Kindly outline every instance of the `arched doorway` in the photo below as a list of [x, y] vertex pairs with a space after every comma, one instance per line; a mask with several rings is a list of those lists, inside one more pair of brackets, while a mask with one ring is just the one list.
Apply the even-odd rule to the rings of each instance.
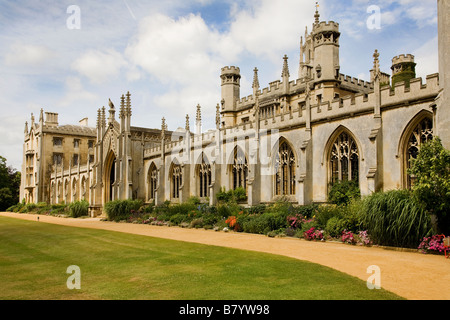
[[105, 203], [109, 201], [115, 200], [118, 198], [117, 195], [115, 191], [115, 183], [117, 179], [116, 170], [116, 159], [115, 154], [111, 151], [108, 155], [105, 162], [104, 185], [104, 196]]

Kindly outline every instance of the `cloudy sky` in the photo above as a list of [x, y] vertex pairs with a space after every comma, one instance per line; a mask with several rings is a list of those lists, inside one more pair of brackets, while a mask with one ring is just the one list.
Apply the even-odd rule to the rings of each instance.
[[[304, 35], [306, 26], [310, 31], [314, 18], [316, 0], [157, 0], [114, 0], [110, 1], [64, 0], [0, 0], [0, 106], [2, 113], [0, 132], [0, 155], [6, 157], [9, 164], [20, 170], [22, 159], [22, 146], [25, 120], [29, 122], [31, 113], [38, 119], [40, 110], [58, 112], [60, 124], [77, 124], [80, 119], [88, 117], [90, 126], [95, 126], [97, 109], [108, 104], [109, 97], [118, 107], [121, 95], [128, 91], [132, 94], [133, 126], [160, 128], [164, 116], [171, 131], [184, 126], [186, 113], [190, 115], [193, 127], [197, 103], [202, 105], [203, 130], [214, 127], [215, 107], [220, 100], [220, 67], [233, 65], [241, 68], [241, 97], [251, 94], [252, 70], [258, 66], [261, 87], [267, 87], [269, 82], [280, 79], [284, 54], [288, 54], [291, 81], [298, 77], [300, 35]], [[390, 73], [391, 58], [404, 52], [416, 55], [418, 78], [438, 72], [437, 49], [437, 17], [436, 0], [320, 0], [321, 20], [332, 20], [340, 23], [341, 39], [340, 62], [342, 73], [367, 80], [373, 64], [373, 51], [379, 49], [382, 70]], [[380, 13], [378, 21], [374, 15], [378, 7]]]

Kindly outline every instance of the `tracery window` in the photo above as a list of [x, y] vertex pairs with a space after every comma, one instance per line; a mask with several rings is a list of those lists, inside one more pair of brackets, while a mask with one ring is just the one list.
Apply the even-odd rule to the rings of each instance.
[[[407, 171], [410, 167], [410, 159], [416, 159], [422, 145], [429, 141], [433, 139], [433, 123], [431, 118], [426, 117], [417, 125], [409, 136], [406, 148], [406, 165]], [[410, 188], [414, 185], [415, 177], [410, 175], [407, 172], [407, 188]]]
[[157, 181], [157, 170], [155, 165], [153, 163], [152, 166], [150, 168], [148, 176], [149, 190], [149, 199], [155, 199], [156, 195]]
[[248, 165], [247, 160], [244, 154], [241, 149], [237, 148], [236, 148], [234, 152], [234, 160], [232, 166], [233, 188], [234, 189], [238, 188], [239, 187], [243, 187], [245, 190], [247, 187]]
[[295, 195], [295, 156], [291, 148], [287, 142], [283, 141], [280, 145], [278, 153], [275, 160], [275, 168], [276, 172], [275, 177], [275, 195]]
[[343, 131], [334, 142], [331, 150], [330, 157], [331, 179], [332, 184], [338, 181], [345, 181], [352, 180], [358, 182], [359, 180], [359, 153], [358, 148], [355, 142], [349, 134]]
[[172, 169], [172, 177], [171, 175], [172, 181], [172, 198], [177, 199], [179, 198], [180, 194], [179, 195], [179, 190], [182, 184], [182, 169], [180, 165], [174, 165]]
[[210, 164], [205, 161], [206, 160], [202, 158], [202, 163], [198, 165], [199, 190], [199, 196], [202, 197], [208, 197], [209, 195], [209, 187], [211, 183], [211, 168]]

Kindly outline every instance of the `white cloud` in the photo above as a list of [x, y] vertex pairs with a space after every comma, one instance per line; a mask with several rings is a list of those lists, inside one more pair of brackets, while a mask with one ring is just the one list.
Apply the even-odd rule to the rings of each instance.
[[11, 46], [9, 52], [5, 56], [4, 60], [6, 65], [12, 67], [35, 67], [39, 66], [53, 58], [54, 54], [51, 50], [44, 46], [17, 43], [12, 45]]
[[121, 54], [114, 50], [110, 49], [105, 52], [94, 50], [89, 51], [76, 60], [71, 67], [82, 75], [87, 77], [92, 83], [99, 84], [106, 82], [110, 80], [115, 80], [118, 76], [122, 68], [128, 65]]
[[64, 97], [56, 105], [65, 107], [81, 101], [87, 102], [91, 101], [95, 101], [97, 99], [96, 95], [84, 89], [82, 82], [78, 77], [73, 77], [71, 76], [66, 79], [66, 93]]

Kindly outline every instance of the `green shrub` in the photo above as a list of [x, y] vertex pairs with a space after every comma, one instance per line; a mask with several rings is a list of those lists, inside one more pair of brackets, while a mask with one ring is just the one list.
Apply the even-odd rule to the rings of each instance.
[[339, 237], [341, 236], [343, 231], [349, 229], [349, 224], [347, 220], [342, 218], [340, 218], [336, 216], [329, 219], [326, 225], [325, 230], [331, 237]]
[[426, 143], [421, 147], [416, 159], [411, 159], [411, 167], [408, 173], [415, 176], [415, 181], [412, 189], [417, 198], [424, 207], [428, 214], [433, 216], [433, 228], [435, 234], [450, 234], [450, 151], [444, 148], [439, 137], [434, 137], [434, 139]]
[[232, 196], [234, 197], [235, 201], [240, 202], [245, 201], [247, 200], [247, 196], [246, 191], [243, 187], [239, 187], [232, 191]]
[[333, 184], [330, 189], [328, 196], [328, 201], [333, 204], [340, 205], [345, 205], [354, 199], [360, 199], [360, 190], [356, 181], [338, 181]]
[[315, 213], [315, 218], [317, 226], [321, 228], [325, 228], [329, 219], [336, 217], [341, 218], [342, 216], [342, 208], [335, 205], [322, 205], [318, 207]]
[[431, 220], [429, 216], [411, 192], [407, 190], [393, 190], [393, 191], [374, 193], [363, 200], [360, 217], [362, 230], [367, 230], [374, 244], [391, 246], [417, 248], [422, 239], [426, 236], [431, 233]]
[[108, 220], [115, 221], [125, 220], [129, 218], [134, 212], [139, 210], [143, 204], [143, 200], [116, 200], [105, 203], [105, 210], [108, 216]]
[[69, 215], [74, 218], [82, 217], [83, 216], [87, 216], [89, 212], [89, 205], [88, 201], [84, 200], [80, 200], [82, 201], [76, 201], [70, 204], [69, 205]]

